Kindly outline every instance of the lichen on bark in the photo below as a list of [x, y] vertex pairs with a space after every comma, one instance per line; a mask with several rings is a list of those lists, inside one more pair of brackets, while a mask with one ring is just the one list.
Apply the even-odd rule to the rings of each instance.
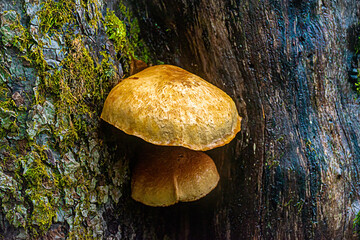
[[[102, 215], [106, 204], [118, 203], [121, 197], [122, 183], [128, 179], [127, 162], [115, 156], [116, 147], [104, 145], [100, 130], [100, 114], [102, 105], [110, 89], [119, 81], [123, 74], [121, 62], [128, 66], [127, 61], [134, 58], [148, 59], [146, 47], [138, 37], [130, 36], [127, 31], [137, 24], [134, 18], [121, 19], [122, 15], [118, 17], [112, 12], [107, 10], [105, 3], [99, 0], [83, 1], [48, 0], [42, 1], [19, 1], [14, 5], [4, 4], [4, 11], [0, 13], [0, 35], [1, 39], [0, 56], [0, 155], [0, 238], [14, 237], [18, 239], [29, 239], [56, 235], [61, 238], [80, 239], [98, 239], [104, 235], [104, 221]], [[112, 30], [106, 22], [109, 13], [123, 23], [124, 28]], [[120, 31], [125, 48], [113, 48], [118, 40], [116, 36], [106, 36], [106, 32]], [[116, 12], [131, 14], [122, 4]], [[125, 60], [117, 56], [128, 56]]]

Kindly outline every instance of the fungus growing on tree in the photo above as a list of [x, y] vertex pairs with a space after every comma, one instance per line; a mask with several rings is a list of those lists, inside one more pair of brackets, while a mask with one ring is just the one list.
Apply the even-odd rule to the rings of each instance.
[[151, 206], [167, 206], [180, 201], [194, 201], [204, 196], [216, 187], [219, 177], [215, 164], [205, 153], [193, 151], [204, 151], [225, 145], [231, 141], [240, 130], [241, 118], [238, 114], [236, 106], [232, 99], [223, 91], [199, 77], [178, 67], [170, 65], [158, 65], [146, 69], [125, 79], [112, 89], [105, 102], [101, 116], [103, 120], [116, 127], [128, 134], [137, 136], [152, 144], [164, 146], [145, 150], [134, 169], [132, 179], [132, 197], [136, 200]]
[[167, 206], [172, 205], [180, 201], [183, 202], [195, 201], [205, 196], [215, 188], [219, 180], [219, 175], [213, 160], [203, 152], [195, 151], [180, 147], [165, 147], [153, 146], [153, 148], [147, 148], [141, 152], [137, 164], [133, 170], [131, 186], [133, 199], [149, 206]]
[[230, 142], [240, 130], [240, 124], [241, 118], [238, 114], [235, 103], [225, 92], [195, 75], [178, 67], [169, 65], [157, 65], [146, 69], [125, 79], [112, 89], [105, 102], [101, 116], [102, 119], [128, 134], [136, 136], [156, 145], [173, 146], [182, 146], [190, 149], [203, 151], [222, 146]]

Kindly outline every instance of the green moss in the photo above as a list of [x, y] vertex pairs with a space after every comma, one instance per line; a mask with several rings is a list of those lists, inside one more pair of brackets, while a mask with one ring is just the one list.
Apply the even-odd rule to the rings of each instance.
[[55, 1], [51, 0], [47, 0], [41, 3], [41, 9], [36, 16], [40, 19], [39, 28], [42, 34], [48, 34], [64, 33], [70, 28], [74, 25], [78, 24], [77, 20], [75, 16], [77, 8], [82, 7], [85, 11], [86, 19], [90, 27], [97, 29], [101, 19], [102, 15], [99, 8], [101, 4], [96, 0], [81, 0], [77, 2], [73, 0], [72, 1], [62, 0]]
[[[14, 142], [11, 145], [7, 144], [5, 149], [3, 149], [3, 168], [13, 176], [14, 181], [20, 185], [24, 192], [11, 193], [16, 190], [7, 189], [4, 194], [17, 200], [15, 201], [10, 201], [1, 205], [5, 210], [8, 221], [17, 227], [24, 227], [34, 236], [40, 235], [50, 227], [55, 213], [54, 211], [55, 205], [48, 199], [53, 199], [56, 191], [54, 178], [50, 177], [49, 172], [49, 167], [45, 165], [46, 156], [42, 148], [38, 147], [35, 142], [29, 142], [28, 145], [20, 148], [18, 142]], [[26, 106], [17, 106], [12, 98], [7, 82], [12, 81], [12, 76], [6, 75], [7, 79], [0, 86], [0, 139], [17, 140], [22, 140], [24, 135], [19, 132], [25, 132], [26, 127]], [[48, 68], [43, 56], [41, 44], [37, 45], [30, 35], [29, 31], [20, 24], [20, 20], [17, 14], [11, 26], [12, 30], [17, 34], [13, 39], [12, 43], [21, 53], [22, 57], [30, 63], [37, 70], [40, 76], [46, 72]], [[10, 203], [16, 205], [6, 211]], [[30, 153], [25, 149], [31, 149]], [[26, 213], [30, 210], [30, 214]]]
[[[9, 199], [2, 198], [3, 203], [2, 207], [6, 210], [6, 217], [10, 223], [17, 227], [24, 227], [30, 232], [32, 236], [39, 236], [51, 226], [53, 217], [55, 216], [55, 210], [59, 203], [54, 200], [59, 193], [59, 189], [56, 184], [56, 179], [44, 162], [46, 158], [43, 147], [38, 146], [34, 143], [30, 143], [32, 147], [36, 146], [31, 152], [19, 158], [16, 157], [17, 151], [10, 147], [6, 148], [7, 156], [4, 160], [3, 166], [7, 165], [11, 162], [16, 161], [17, 167], [13, 173], [14, 179], [4, 175], [0, 178], [4, 180], [7, 179], [7, 184], [0, 181], [2, 187], [7, 186], [14, 186], [6, 190], [6, 195]], [[19, 191], [20, 186], [15, 184], [19, 184], [25, 191], [25, 199]], [[32, 209], [29, 215], [27, 209]], [[14, 206], [11, 204], [17, 204]]]
[[69, 240], [75, 240], [79, 239], [79, 236], [83, 236], [80, 238], [83, 240], [91, 240], [96, 239], [92, 236], [91, 232], [87, 231], [87, 229], [79, 224], [75, 222], [75, 226], [76, 225], [78, 226], [72, 231], [70, 233], [68, 237]]
[[16, 13], [16, 19], [13, 20], [10, 25], [11, 29], [17, 34], [13, 37], [12, 41], [12, 45], [17, 48], [19, 49], [19, 51], [23, 53], [29, 49], [30, 45], [34, 43], [34, 41], [31, 36], [29, 30], [22, 26], [20, 22], [20, 17], [18, 13]]
[[18, 227], [25, 227], [26, 225], [27, 210], [23, 205], [17, 204], [19, 205], [13, 206], [15, 208], [8, 209], [5, 216], [7, 219], [13, 226]]
[[147, 63], [150, 61], [150, 52], [144, 41], [140, 38], [139, 33], [140, 35], [140, 29], [139, 24], [137, 18], [133, 16], [132, 12], [122, 3], [120, 1], [119, 6], [121, 16], [124, 20], [126, 26], [127, 32], [127, 36], [129, 43], [130, 52], [132, 52], [134, 58], [140, 59]]
[[37, 146], [37, 145], [33, 143], [30, 145], [36, 146], [39, 148], [35, 150], [26, 155], [20, 160], [23, 165], [23, 171], [22, 175], [28, 187], [33, 188], [38, 188], [42, 186], [44, 182], [48, 181], [50, 177], [46, 170], [45, 164], [42, 162], [47, 160], [42, 148]]
[[113, 78], [115, 73], [113, 64], [109, 61], [109, 56], [103, 52], [102, 54], [103, 58], [100, 64], [91, 57], [89, 51], [85, 48], [81, 38], [75, 37], [69, 45], [69, 50], [67, 56], [61, 63], [61, 69], [55, 70], [52, 74], [45, 76], [44, 83], [41, 87], [42, 94], [45, 95], [51, 91], [50, 96], [54, 98], [58, 121], [53, 132], [58, 138], [58, 143], [61, 149], [65, 150], [78, 142], [78, 140], [84, 138], [89, 132], [94, 131], [97, 126], [88, 122], [88, 119], [96, 118], [99, 109], [97, 103], [105, 100], [105, 95], [109, 90], [109, 81]]
[[106, 32], [110, 40], [113, 40], [115, 49], [118, 52], [124, 52], [126, 53], [126, 57], [130, 58], [133, 54], [133, 53], [128, 51], [129, 47], [128, 42], [126, 36], [126, 27], [124, 23], [115, 15], [114, 11], [109, 11], [109, 9], [107, 9], [107, 13], [105, 19], [104, 24], [106, 28]]
[[355, 83], [356, 90], [359, 95], [360, 93], [360, 75], [359, 73], [358, 77], [357, 81], [359, 81]]
[[76, 5], [74, 1], [61, 0], [59, 1], [47, 0], [41, 3], [41, 10], [37, 13], [39, 20], [39, 28], [43, 35], [44, 34], [58, 32], [63, 32], [63, 29], [66, 29], [68, 24], [72, 24], [75, 22], [74, 11]]
[[99, 4], [98, 0], [81, 0], [80, 3], [84, 10], [85, 8], [86, 13], [87, 21], [89, 24], [93, 29], [97, 29], [98, 27], [98, 25], [101, 21], [102, 15], [99, 8], [100, 6], [100, 2]]
[[10, 74], [6, 68], [1, 64], [0, 67], [0, 84], [7, 82], [7, 80], [10, 76]]
[[[29, 62], [32, 67], [37, 70], [40, 77], [44, 77], [43, 76], [49, 68], [49, 67], [44, 58], [42, 49], [43, 47], [43, 43], [34, 39], [30, 32], [30, 30], [21, 25], [20, 21], [20, 17], [21, 16], [17, 15], [17, 19], [12, 22], [11, 27], [17, 34], [13, 37], [12, 45], [18, 49], [22, 53], [21, 57], [28, 62]], [[60, 15], [62, 14], [57, 14]]]
[[[106, 32], [110, 40], [113, 40], [116, 51], [121, 53], [122, 57], [129, 62], [135, 59], [140, 59], [147, 63], [149, 62], [150, 58], [149, 51], [143, 40], [139, 38], [140, 28], [138, 24], [138, 21], [126, 7], [126, 6], [119, 2], [119, 7], [122, 18], [125, 21], [121, 21], [115, 14], [114, 11], [107, 11], [107, 14], [105, 18], [104, 24], [106, 28]], [[125, 70], [129, 72], [129, 65], [125, 65]]]
[[360, 234], [360, 210], [356, 215], [356, 216], [353, 221], [353, 225], [354, 231], [355, 233]]
[[28, 143], [34, 149], [19, 160], [22, 166], [22, 182], [25, 189], [25, 195], [28, 200], [31, 207], [31, 213], [27, 219], [26, 228], [35, 236], [40, 235], [48, 229], [51, 225], [56, 213], [56, 209], [59, 205], [58, 201], [55, 200], [61, 190], [56, 182], [58, 182], [57, 175], [53, 174], [51, 168], [48, 168], [46, 164], [47, 157], [44, 151], [46, 147], [42, 146], [39, 146], [35, 143]]
[[[30, 237], [39, 237], [49, 229], [54, 220], [68, 222], [70, 226], [69, 239], [82, 236], [86, 239], [96, 239], [102, 233], [101, 220], [96, 214], [97, 207], [110, 201], [109, 195], [113, 194], [114, 201], [119, 201], [121, 182], [111, 183], [98, 169], [107, 169], [108, 156], [104, 157], [102, 142], [97, 136], [102, 105], [111, 87], [118, 81], [117, 70], [109, 53], [92, 49], [90, 44], [84, 44], [87, 36], [74, 33], [73, 29], [78, 29], [79, 19], [75, 17], [77, 7], [84, 8], [87, 25], [93, 28], [104, 27], [117, 52], [128, 62], [137, 57], [148, 62], [148, 53], [144, 44], [139, 38], [139, 29], [137, 21], [123, 5], [120, 6], [120, 19], [112, 12], [107, 11], [105, 19], [101, 14], [97, 0], [63, 1], [44, 0], [34, 18], [38, 18], [38, 29], [34, 31], [22, 26], [19, 15], [15, 13], [9, 26], [15, 35], [7, 40], [28, 66], [36, 70], [36, 80], [30, 91], [23, 94], [35, 97], [29, 97], [23, 106], [17, 106], [12, 98], [12, 92], [7, 84], [13, 80], [6, 68], [0, 66], [0, 142], [7, 146], [0, 151], [0, 175], [4, 170], [11, 175], [2, 178], [8, 183], [8, 188], [0, 189], [2, 211], [7, 212], [6, 217], [15, 227], [22, 227], [26, 229]], [[57, 41], [63, 55], [58, 66], [48, 64], [45, 50], [46, 42]], [[51, 152], [56, 153], [56, 159], [51, 159]], [[59, 213], [66, 215], [66, 219], [61, 220]], [[5, 57], [1, 53], [0, 60]], [[30, 82], [35, 80], [23, 79]]]
[[0, 139], [6, 138], [11, 139], [17, 138], [20, 134], [20, 128], [22, 124], [19, 120], [24, 114], [26, 109], [22, 107], [17, 107], [14, 101], [11, 97], [10, 90], [8, 86], [3, 82], [0, 86]]
[[[28, 228], [29, 228], [35, 236], [40, 235], [49, 229], [56, 214], [55, 211], [54, 207], [49, 201], [48, 197], [41, 195], [38, 191], [37, 193], [29, 194], [34, 207], [32, 212], [31, 213], [31, 226], [30, 223]], [[38, 227], [39, 228], [33, 228], [32, 226], [34, 225]]]

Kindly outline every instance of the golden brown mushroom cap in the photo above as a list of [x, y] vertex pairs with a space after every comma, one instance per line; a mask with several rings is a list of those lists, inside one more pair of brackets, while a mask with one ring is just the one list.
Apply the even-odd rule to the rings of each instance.
[[181, 146], [196, 150], [207, 150], [222, 146], [231, 141], [240, 130], [241, 117], [239, 117], [235, 104], [231, 98], [223, 91], [199, 77], [178, 67], [170, 65], [158, 65], [146, 69], [124, 80], [112, 89], [105, 102], [101, 116], [102, 119], [128, 134], [138, 136], [146, 141], [157, 145], [176, 146]]
[[143, 151], [139, 157], [138, 162], [133, 171], [131, 187], [133, 199], [149, 206], [168, 206], [176, 203], [180, 201], [185, 202], [198, 200], [206, 195], [215, 188], [219, 180], [219, 175], [212, 159], [204, 153], [180, 147], [155, 147]]

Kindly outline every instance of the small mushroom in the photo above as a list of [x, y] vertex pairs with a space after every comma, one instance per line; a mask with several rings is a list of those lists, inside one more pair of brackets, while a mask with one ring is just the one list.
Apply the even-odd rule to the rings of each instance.
[[183, 202], [195, 201], [205, 196], [215, 188], [219, 180], [219, 175], [213, 161], [209, 156], [202, 152], [195, 151], [180, 147], [161, 147], [157, 146], [152, 148], [145, 148], [140, 155], [137, 164], [133, 170], [131, 187], [132, 189], [132, 198], [146, 205], [153, 206], [167, 206], [172, 205], [180, 201]]
[[223, 91], [199, 77], [178, 67], [170, 65], [156, 65], [148, 68], [124, 80], [112, 89], [105, 102], [101, 116], [102, 119], [128, 134], [137, 136], [155, 145], [174, 146], [180, 146], [195, 150], [205, 151], [222, 146], [230, 142], [240, 130], [241, 118], [238, 114], [236, 106], [232, 99]]

